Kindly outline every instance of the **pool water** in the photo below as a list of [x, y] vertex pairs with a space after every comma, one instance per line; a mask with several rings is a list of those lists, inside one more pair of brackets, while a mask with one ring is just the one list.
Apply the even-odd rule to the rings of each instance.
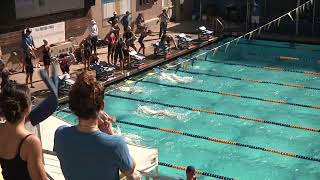
[[[247, 144], [284, 151], [315, 158], [320, 158], [320, 149], [319, 132], [315, 132], [244, 120], [237, 118], [215, 115], [199, 112], [130, 100], [121, 97], [128, 97], [136, 99], [201, 109], [289, 124], [311, 128], [320, 129], [320, 109], [274, 103], [201, 91], [206, 90], [236, 94], [259, 98], [278, 100], [299, 104], [315, 106], [320, 106], [320, 75], [314, 74], [306, 74], [302, 72], [320, 72], [320, 65], [316, 63], [320, 58], [320, 46], [256, 40], [240, 40], [237, 45], [231, 44], [226, 51], [224, 47], [216, 54], [202, 55], [192, 62], [188, 61], [181, 66], [172, 67], [177, 63], [185, 61], [216, 46], [212, 45], [186, 57], [179, 58], [175, 62], [157, 68], [142, 75], [110, 87], [106, 92], [105, 103], [105, 110], [112, 115], [123, 121], [170, 129]], [[278, 179], [288, 180], [303, 179], [313, 180], [320, 179], [320, 162], [313, 161], [285, 156], [278, 154], [200, 139], [118, 123], [115, 123], [117, 127], [126, 138], [128, 142], [159, 148], [159, 161], [171, 164], [183, 166], [193, 165], [200, 170], [220, 175], [242, 179]], [[178, 178], [186, 174], [182, 171], [160, 166], [160, 175]], [[298, 88], [268, 83], [255, 83], [238, 79], [244, 78], [284, 84], [295, 84], [319, 89]], [[56, 115], [72, 123], [76, 123], [77, 119], [74, 115], [60, 112]], [[161, 110], [173, 116], [159, 116], [147, 114], [151, 108], [152, 111]], [[260, 68], [265, 66], [289, 69], [301, 72], [276, 71]], [[287, 56], [300, 58], [296, 61], [279, 60], [278, 56]], [[129, 93], [118, 89], [121, 87], [131, 87], [138, 91]], [[174, 77], [179, 77], [187, 82], [178, 82], [166, 77]], [[199, 179], [212, 179], [209, 177], [198, 175]], [[193, 88], [200, 89], [199, 92], [185, 88]], [[122, 96], [120, 97], [111, 97], [107, 94]], [[174, 86], [167, 87], [156, 83]], [[225, 39], [221, 44], [231, 39]]]

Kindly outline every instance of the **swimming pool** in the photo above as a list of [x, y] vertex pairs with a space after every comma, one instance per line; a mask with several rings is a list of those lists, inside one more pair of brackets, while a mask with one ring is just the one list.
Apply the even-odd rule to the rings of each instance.
[[[320, 46], [256, 40], [240, 40], [237, 45], [231, 44], [228, 49], [222, 48], [215, 56], [211, 53], [193, 59], [195, 55], [208, 51], [216, 45], [200, 50], [191, 55], [177, 59], [175, 62], [154, 69], [139, 76], [112, 86], [106, 91], [105, 110], [123, 122], [115, 124], [124, 136], [128, 142], [159, 148], [159, 161], [182, 166], [194, 165], [197, 169], [229, 177], [241, 179], [320, 179], [320, 161], [320, 147], [319, 135], [320, 123], [320, 73], [320, 65], [316, 63], [320, 58]], [[185, 172], [165, 167], [160, 167], [160, 174], [176, 178], [184, 176]], [[64, 112], [58, 112], [57, 116], [72, 123], [77, 121], [75, 116]], [[294, 57], [300, 60], [280, 60], [279, 56]], [[149, 127], [165, 128], [159, 131]], [[212, 179], [204, 176], [198, 176], [202, 179]], [[153, 115], [155, 112], [163, 114], [161, 116]], [[226, 42], [231, 39], [226, 39], [220, 43]], [[202, 136], [211, 137], [205, 140]], [[302, 159], [300, 155], [308, 157]], [[178, 66], [179, 62], [185, 62]], [[182, 136], [181, 131], [186, 132]]]

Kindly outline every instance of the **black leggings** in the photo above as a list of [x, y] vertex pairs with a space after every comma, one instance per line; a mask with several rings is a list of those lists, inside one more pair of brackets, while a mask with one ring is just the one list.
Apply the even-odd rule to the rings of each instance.
[[91, 36], [91, 40], [92, 48], [91, 49], [93, 50], [96, 55], [97, 51], [97, 47], [98, 37], [97, 36], [93, 36], [92, 38]]

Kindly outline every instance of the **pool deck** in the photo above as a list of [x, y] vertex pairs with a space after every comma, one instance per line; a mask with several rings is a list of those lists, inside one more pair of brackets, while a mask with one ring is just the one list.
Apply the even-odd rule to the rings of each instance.
[[[196, 29], [201, 25], [199, 24], [193, 24], [169, 23], [168, 33], [174, 37], [182, 32], [184, 32], [189, 35], [194, 39], [194, 44], [188, 48], [190, 49], [180, 50], [177, 49], [171, 44], [170, 56], [169, 54], [166, 58], [157, 58], [153, 56], [153, 49], [152, 44], [159, 41], [158, 34], [154, 31], [155, 33], [145, 39], [146, 49], [146, 60], [144, 60], [144, 64], [137, 68], [127, 69], [122, 74], [120, 70], [116, 70], [115, 74], [106, 81], [101, 83], [106, 86], [138, 74], [143, 71], [150, 69], [161, 64], [175, 60], [176, 58], [192, 52], [215, 42], [220, 38], [214, 37], [208, 41], [199, 41]], [[43, 98], [47, 96], [47, 89], [40, 76], [40, 68], [35, 68], [35, 72], [33, 78], [33, 83], [35, 87], [31, 89], [32, 95], [36, 97], [35, 104], [38, 104]], [[70, 75], [74, 78], [76, 74], [82, 71], [84, 67], [83, 64], [76, 64], [71, 66], [70, 71], [71, 71]], [[20, 83], [25, 83], [25, 73], [17, 73], [10, 76], [11, 79], [16, 81]], [[100, 61], [107, 61], [107, 48], [99, 48], [98, 51], [98, 56]], [[60, 103], [64, 103], [67, 102], [68, 98], [67, 96], [61, 96], [59, 100]], [[61, 75], [62, 73], [58, 66], [58, 74]], [[139, 48], [137, 41], [136, 43], [136, 47]], [[92, 70], [91, 73], [96, 74]], [[186, 29], [186, 32], [181, 30]]]

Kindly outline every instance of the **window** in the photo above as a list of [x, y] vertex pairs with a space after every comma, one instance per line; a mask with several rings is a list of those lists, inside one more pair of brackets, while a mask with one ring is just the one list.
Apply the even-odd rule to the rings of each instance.
[[152, 1], [154, 0], [139, 0], [140, 4], [140, 5], [147, 4], [148, 4]]
[[117, 12], [118, 15], [123, 15], [127, 11], [131, 12], [131, 0], [102, 0], [102, 10], [103, 18], [106, 19], [107, 19], [113, 16], [113, 12]]

